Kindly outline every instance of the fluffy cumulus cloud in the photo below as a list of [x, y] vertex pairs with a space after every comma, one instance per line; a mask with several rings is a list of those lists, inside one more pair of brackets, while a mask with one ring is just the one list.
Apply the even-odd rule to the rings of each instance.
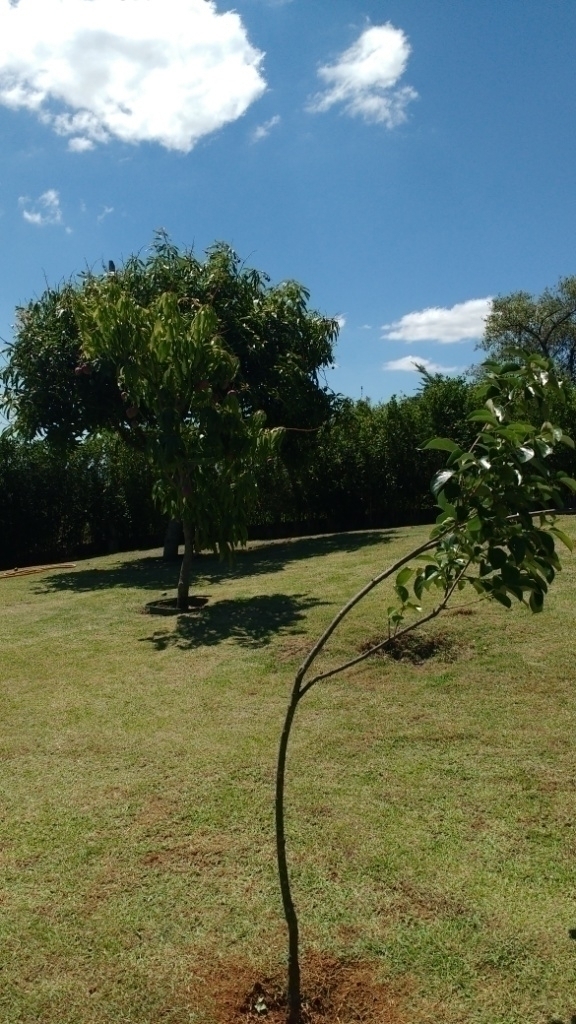
[[326, 87], [309, 102], [309, 111], [323, 112], [339, 104], [349, 115], [363, 118], [367, 122], [382, 123], [391, 128], [406, 120], [408, 104], [418, 96], [413, 87], [397, 85], [405, 70], [411, 49], [404, 32], [388, 23], [366, 29], [352, 46], [341, 54], [334, 63], [320, 67], [318, 74]]
[[37, 227], [42, 227], [50, 225], [55, 226], [62, 225], [63, 219], [58, 190], [50, 189], [34, 200], [24, 196], [19, 198], [18, 202], [22, 211], [22, 215], [25, 221]]
[[239, 15], [233, 11], [219, 13], [213, 0], [168, 0], [163, 0], [19, 0], [0, 0], [0, 103], [10, 108], [30, 110], [59, 134], [69, 137], [69, 148], [78, 153], [115, 138], [129, 143], [156, 142], [170, 149], [188, 152], [200, 138], [239, 118], [267, 87], [260, 68], [264, 55], [251, 45]]
[[430, 373], [439, 373], [448, 374], [457, 372], [459, 368], [455, 366], [444, 366], [440, 365], [435, 362], [423, 357], [413, 356], [407, 356], [386, 362], [383, 367], [384, 370], [395, 371], [418, 372], [423, 368]]
[[407, 314], [398, 320], [383, 327], [383, 337], [388, 340], [410, 342], [435, 341], [445, 344], [480, 338], [484, 332], [485, 320], [490, 312], [492, 301], [491, 297], [476, 299], [457, 304], [449, 308], [433, 307]]

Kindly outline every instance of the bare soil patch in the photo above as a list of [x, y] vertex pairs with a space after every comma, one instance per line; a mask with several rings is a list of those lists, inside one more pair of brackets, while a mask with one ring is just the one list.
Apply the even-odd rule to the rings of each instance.
[[144, 606], [143, 613], [146, 614], [166, 616], [189, 614], [193, 614], [197, 612], [208, 603], [208, 598], [199, 596], [189, 597], [187, 612], [182, 611], [178, 606], [176, 597], [155, 599]]
[[[376, 980], [374, 964], [360, 961], [343, 961], [324, 955], [316, 954], [307, 957], [303, 965], [303, 1024], [408, 1024], [408, 1018], [402, 1007], [408, 994], [409, 986], [406, 982], [388, 986]], [[216, 997], [213, 1011], [218, 1024], [251, 1024], [255, 1021], [265, 1021], [271, 1024], [286, 1024], [287, 1006], [284, 982], [279, 976], [266, 976], [254, 982], [254, 969], [235, 965], [228, 970], [220, 969], [222, 978], [213, 980], [212, 990]]]
[[[458, 655], [458, 649], [454, 638], [444, 632], [439, 632], [433, 635], [418, 634], [414, 632], [391, 640], [386, 646], [374, 652], [374, 657], [392, 658], [393, 660], [409, 662], [415, 665], [420, 665], [435, 657], [445, 661], [454, 661]], [[386, 637], [374, 637], [360, 645], [359, 649], [362, 654], [384, 641]]]

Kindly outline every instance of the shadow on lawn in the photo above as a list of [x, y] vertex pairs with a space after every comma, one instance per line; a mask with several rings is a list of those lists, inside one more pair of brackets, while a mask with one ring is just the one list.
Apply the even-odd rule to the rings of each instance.
[[191, 649], [202, 646], [211, 646], [226, 640], [232, 640], [244, 647], [262, 647], [280, 635], [304, 633], [303, 629], [293, 628], [300, 622], [305, 620], [306, 613], [310, 608], [330, 603], [302, 595], [271, 594], [242, 599], [226, 600], [209, 603], [194, 612], [178, 615], [174, 629], [156, 629], [151, 636], [141, 638], [139, 642], [150, 643], [159, 651], [173, 646], [183, 649]]
[[[193, 596], [198, 584], [219, 582], [228, 579], [277, 572], [291, 562], [341, 552], [352, 553], [366, 547], [390, 542], [397, 535], [394, 530], [334, 534], [327, 536], [270, 542], [237, 552], [235, 561], [230, 565], [211, 554], [201, 554], [194, 559], [191, 592]], [[47, 575], [36, 589], [36, 593], [71, 590], [81, 592], [118, 587], [137, 588], [154, 591], [175, 590], [179, 571], [177, 562], [166, 562], [157, 556], [144, 556], [107, 567], [84, 569]]]

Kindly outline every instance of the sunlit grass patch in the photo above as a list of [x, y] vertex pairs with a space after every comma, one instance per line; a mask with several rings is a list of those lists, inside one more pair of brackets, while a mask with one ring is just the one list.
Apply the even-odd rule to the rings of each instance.
[[[217, 979], [240, 961], [260, 973], [282, 967], [284, 936], [275, 876], [272, 811], [275, 751], [291, 678], [310, 643], [344, 600], [379, 570], [426, 536], [425, 528], [351, 535], [253, 546], [230, 568], [206, 556], [198, 560], [196, 590], [208, 603], [188, 616], [158, 617], [141, 614], [146, 602], [174, 592], [175, 566], [162, 564], [157, 552], [101, 558], [53, 574], [0, 582], [3, 609], [0, 864], [0, 1016], [3, 1021], [84, 1024], [118, 1021], [214, 1024], [218, 1002]], [[402, 992], [405, 1019], [467, 1024], [539, 1024], [576, 1015], [575, 792], [574, 734], [576, 703], [571, 639], [576, 575], [569, 555], [542, 615], [467, 602], [434, 625], [455, 656], [410, 661], [376, 657], [310, 692], [299, 711], [288, 763], [289, 850], [306, 954], [369, 962], [379, 980]], [[334, 639], [323, 661], [349, 656], [384, 629], [386, 595], [373, 594]]]

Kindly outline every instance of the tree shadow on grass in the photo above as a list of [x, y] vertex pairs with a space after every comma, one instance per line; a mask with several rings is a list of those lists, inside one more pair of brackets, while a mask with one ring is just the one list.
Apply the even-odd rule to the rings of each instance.
[[213, 646], [229, 639], [244, 647], [255, 648], [265, 646], [273, 639], [284, 634], [302, 634], [306, 630], [297, 628], [298, 624], [304, 622], [307, 613], [311, 608], [331, 603], [298, 594], [290, 596], [278, 593], [269, 595], [260, 595], [249, 598], [210, 602], [197, 610], [177, 616], [175, 625], [172, 629], [158, 628], [149, 636], [141, 638], [140, 642], [152, 644], [156, 650], [164, 650], [171, 646], [187, 650], [205, 646]]
[[[234, 562], [228, 563], [211, 554], [202, 553], [194, 559], [191, 594], [198, 585], [220, 582], [224, 580], [278, 572], [291, 562], [338, 553], [353, 553], [366, 547], [387, 544], [398, 534], [396, 530], [384, 530], [336, 534], [317, 537], [267, 542], [237, 552]], [[178, 562], [166, 562], [158, 555], [147, 555], [101, 568], [78, 569], [71, 572], [59, 572], [45, 577], [35, 590], [38, 594], [60, 591], [86, 592], [117, 587], [155, 591], [176, 590], [178, 571]]]

